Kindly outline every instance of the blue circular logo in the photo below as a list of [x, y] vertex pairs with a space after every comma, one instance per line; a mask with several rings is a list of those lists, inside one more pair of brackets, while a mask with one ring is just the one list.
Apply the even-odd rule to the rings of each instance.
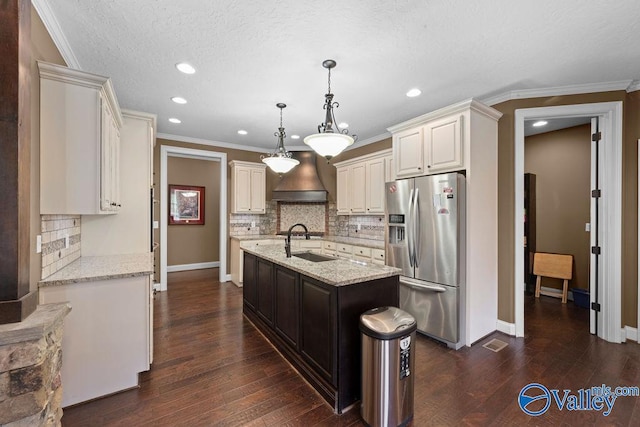
[[[549, 409], [551, 402], [551, 395], [548, 389], [544, 386], [538, 383], [531, 383], [521, 389], [518, 398], [518, 403], [523, 412], [531, 416], [538, 416], [544, 414]], [[532, 406], [537, 407], [542, 403], [535, 403], [540, 402], [544, 399], [546, 400], [542, 409], [534, 410], [528, 409]]]

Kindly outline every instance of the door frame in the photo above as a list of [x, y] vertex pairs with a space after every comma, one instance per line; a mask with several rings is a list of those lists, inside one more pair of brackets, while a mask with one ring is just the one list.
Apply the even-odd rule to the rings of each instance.
[[161, 145], [160, 172], [160, 192], [161, 196], [160, 213], [160, 291], [167, 291], [167, 229], [169, 204], [168, 197], [168, 157], [177, 157], [220, 162], [220, 179], [219, 224], [220, 230], [219, 234], [220, 238], [219, 243], [219, 281], [222, 283], [228, 280], [226, 269], [227, 269], [227, 243], [228, 239], [227, 230], [227, 155], [226, 153], [164, 145]]
[[[514, 229], [514, 285], [515, 331], [517, 337], [524, 337], [524, 248], [522, 240], [524, 233], [524, 224], [522, 220], [524, 209], [524, 126], [525, 120], [545, 118], [599, 116], [602, 128], [603, 140], [600, 181], [602, 192], [602, 215], [600, 221], [601, 246], [603, 250], [600, 256], [602, 261], [601, 276], [599, 292], [602, 314], [598, 329], [598, 336], [609, 342], [621, 343], [621, 266], [622, 208], [622, 101], [611, 102], [519, 109], [515, 110], [514, 170], [515, 188]], [[594, 295], [593, 291], [590, 297], [593, 301]]]

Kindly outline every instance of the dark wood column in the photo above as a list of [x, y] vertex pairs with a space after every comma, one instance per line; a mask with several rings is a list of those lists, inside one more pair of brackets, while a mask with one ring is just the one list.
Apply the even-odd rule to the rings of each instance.
[[0, 200], [0, 324], [19, 322], [23, 320], [33, 312], [37, 304], [37, 292], [29, 292], [30, 182], [30, 75], [31, 61], [30, 18], [31, 0], [0, 0]]

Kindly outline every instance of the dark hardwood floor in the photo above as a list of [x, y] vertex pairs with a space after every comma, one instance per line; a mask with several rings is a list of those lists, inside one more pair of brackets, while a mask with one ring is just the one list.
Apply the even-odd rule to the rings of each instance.
[[[169, 291], [157, 294], [155, 301], [155, 343], [154, 362], [150, 371], [141, 375], [139, 388], [65, 409], [62, 421], [64, 427], [117, 425], [124, 426], [154, 425], [159, 426], [363, 426], [358, 407], [340, 416], [333, 414], [331, 409], [320, 397], [284, 360], [242, 315], [242, 290], [229, 283], [219, 284], [216, 269], [169, 274]], [[618, 397], [608, 418], [600, 412], [558, 410], [553, 406], [544, 414], [536, 418], [524, 414], [517, 404], [519, 391], [533, 381], [551, 389], [576, 391], [604, 384], [608, 386], [640, 386], [640, 345], [633, 343], [618, 345], [599, 340], [588, 333], [588, 311], [546, 296], [538, 300], [526, 297], [526, 339], [516, 339], [497, 332], [470, 348], [453, 351], [423, 336], [418, 336], [416, 351], [414, 426], [477, 425], [637, 425], [640, 418], [640, 397]], [[508, 343], [507, 348], [495, 353], [481, 346], [493, 337]]]

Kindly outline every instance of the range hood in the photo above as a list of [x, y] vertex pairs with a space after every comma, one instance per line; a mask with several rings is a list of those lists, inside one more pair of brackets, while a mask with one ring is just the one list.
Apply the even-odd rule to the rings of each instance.
[[283, 175], [279, 183], [272, 193], [272, 199], [277, 201], [292, 202], [327, 202], [327, 191], [324, 187], [318, 176], [316, 166], [316, 154], [312, 151], [303, 151], [299, 152], [292, 152], [292, 156], [301, 163], [287, 173]]

